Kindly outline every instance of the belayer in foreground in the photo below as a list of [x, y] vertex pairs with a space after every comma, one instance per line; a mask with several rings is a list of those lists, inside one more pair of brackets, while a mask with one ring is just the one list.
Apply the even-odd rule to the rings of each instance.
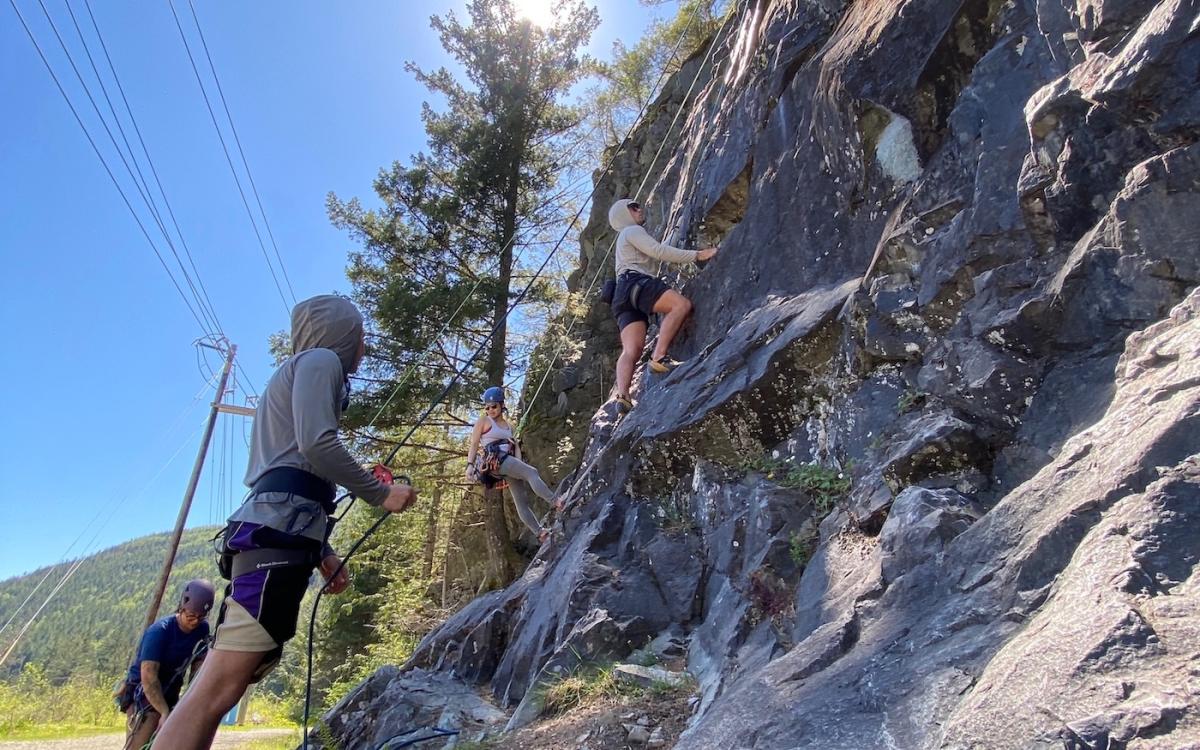
[[643, 228], [645, 213], [640, 204], [628, 199], [620, 199], [609, 208], [609, 220], [611, 227], [618, 232], [616, 243], [616, 285], [611, 304], [620, 332], [622, 351], [616, 366], [615, 400], [623, 413], [632, 407], [630, 391], [634, 369], [644, 347], [650, 314], [663, 314], [656, 343], [649, 362], [650, 371], [661, 374], [669, 372], [680, 363], [667, 355], [670, 344], [692, 309], [692, 303], [656, 275], [658, 261], [679, 264], [708, 260], [717, 254], [716, 246], [695, 251], [676, 248], [657, 241]]
[[336, 485], [343, 486], [367, 502], [395, 514], [406, 510], [417, 499], [411, 486], [385, 484], [360, 465], [338, 439], [337, 428], [348, 393], [348, 375], [356, 370], [365, 352], [363, 317], [349, 299], [325, 294], [298, 303], [291, 313], [292, 356], [277, 369], [265, 388], [256, 411], [245, 480], [251, 492], [224, 529], [225, 575], [231, 579], [219, 614], [213, 647], [198, 677], [160, 731], [153, 745], [157, 750], [199, 750], [210, 746], [222, 716], [240, 699], [248, 685], [261, 679], [278, 663], [285, 643], [294, 635], [301, 601], [313, 570], [319, 567], [330, 593], [340, 593], [350, 582], [344, 569], [331, 579], [342, 562], [327, 544]]
[[496, 385], [485, 390], [482, 398], [486, 411], [476, 422], [469, 441], [466, 476], [469, 481], [477, 481], [489, 488], [503, 489], [502, 483], [508, 484], [519, 518], [544, 543], [550, 531], [542, 527], [529, 505], [531, 491], [561, 510], [561, 504], [554, 501], [554, 493], [541, 478], [536, 468], [522, 461], [520, 451], [511, 426], [504, 417], [504, 390]]

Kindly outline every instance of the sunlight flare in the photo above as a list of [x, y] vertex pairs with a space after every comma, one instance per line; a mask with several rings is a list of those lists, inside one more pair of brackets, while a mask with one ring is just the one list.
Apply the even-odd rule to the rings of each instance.
[[539, 27], [546, 28], [552, 26], [555, 20], [554, 0], [512, 0], [518, 17], [526, 19]]

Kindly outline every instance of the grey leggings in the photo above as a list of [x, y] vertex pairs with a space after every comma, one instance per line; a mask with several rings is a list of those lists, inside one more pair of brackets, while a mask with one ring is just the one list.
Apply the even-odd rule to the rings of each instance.
[[540, 534], [543, 529], [529, 506], [531, 490], [547, 502], [552, 502], [554, 498], [553, 492], [540, 477], [537, 469], [510, 455], [500, 464], [499, 473], [509, 480], [509, 486], [517, 512], [523, 523], [536, 534]]

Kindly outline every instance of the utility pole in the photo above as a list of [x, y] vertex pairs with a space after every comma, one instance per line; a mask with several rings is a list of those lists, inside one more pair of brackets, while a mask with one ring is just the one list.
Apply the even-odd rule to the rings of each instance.
[[142, 631], [154, 623], [161, 603], [183, 530], [200, 477], [216, 421], [226, 389], [229, 376], [238, 347], [230, 343], [216, 393], [191, 476], [189, 480], [152, 601]]

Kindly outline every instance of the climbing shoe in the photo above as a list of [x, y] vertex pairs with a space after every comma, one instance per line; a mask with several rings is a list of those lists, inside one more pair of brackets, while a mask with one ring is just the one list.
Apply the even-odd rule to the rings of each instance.
[[544, 545], [551, 536], [551, 530], [547, 528], [543, 528], [543, 530], [539, 533], [538, 538], [540, 545]]
[[651, 359], [649, 363], [649, 367], [651, 371], [657, 374], [664, 374], [668, 373], [683, 363], [668, 356], [665, 356], [658, 360]]
[[618, 413], [623, 415], [629, 412], [633, 407], [633, 402], [627, 397], [618, 395], [614, 399], [617, 405]]

